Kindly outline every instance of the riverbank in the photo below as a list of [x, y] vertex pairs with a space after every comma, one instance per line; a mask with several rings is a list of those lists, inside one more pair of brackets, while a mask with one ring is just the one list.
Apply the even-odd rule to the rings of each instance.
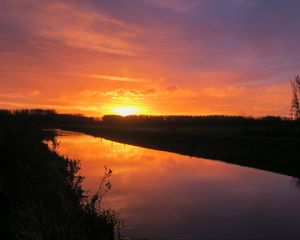
[[142, 129], [129, 127], [103, 126], [59, 126], [65, 130], [70, 130], [84, 133], [92, 136], [105, 138], [114, 141], [149, 148], [177, 153], [192, 156], [217, 160], [274, 172], [291, 176], [300, 177], [300, 165], [298, 148], [300, 144], [300, 139], [294, 129], [289, 132], [287, 130], [275, 128], [272, 130], [266, 128], [260, 131], [254, 130], [249, 130], [245, 131], [238, 127], [225, 128], [211, 127], [205, 126], [201, 132], [201, 127], [188, 130], [177, 128], [176, 131], [168, 131], [164, 128], [154, 130], [145, 128]]
[[57, 154], [54, 150], [49, 149], [47, 144], [43, 142], [50, 139], [56, 146], [54, 136], [42, 132], [41, 127], [37, 124], [15, 118], [13, 114], [0, 117], [0, 161], [1, 165], [0, 172], [0, 228], [2, 239], [76, 239], [80, 240], [89, 239], [114, 239], [114, 231], [116, 220], [113, 211], [101, 209], [101, 200], [98, 192], [93, 198], [87, 197], [87, 193], [82, 189], [81, 184], [84, 178], [76, 173], [80, 168], [79, 162]]

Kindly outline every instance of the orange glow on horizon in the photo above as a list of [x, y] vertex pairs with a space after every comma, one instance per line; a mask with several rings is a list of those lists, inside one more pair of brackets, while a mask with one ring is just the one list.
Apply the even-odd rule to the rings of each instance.
[[140, 110], [138, 108], [134, 107], [118, 107], [116, 108], [112, 111], [116, 114], [120, 115], [124, 117], [125, 116], [131, 115], [135, 115], [140, 113]]

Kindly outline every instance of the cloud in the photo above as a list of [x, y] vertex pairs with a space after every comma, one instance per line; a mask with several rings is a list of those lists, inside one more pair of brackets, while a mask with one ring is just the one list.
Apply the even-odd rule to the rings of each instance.
[[40, 95], [40, 91], [34, 90], [30, 91], [5, 91], [1, 93], [0, 94], [0, 98], [6, 98], [11, 99], [9, 98], [18, 99], [27, 99], [36, 97]]
[[120, 100], [137, 100], [142, 98], [143, 96], [143, 95], [140, 90], [132, 89], [127, 90], [123, 89], [115, 89], [117, 90], [110, 91], [105, 93], [104, 95], [110, 97], [111, 99]]
[[210, 87], [205, 88], [203, 92], [209, 96], [215, 97], [218, 98], [234, 97], [243, 95], [244, 94], [248, 91], [250, 90], [243, 87], [238, 87], [230, 86], [226, 88], [222, 88]]
[[271, 115], [275, 113], [279, 115], [288, 116], [289, 114], [290, 95], [289, 94], [289, 83], [285, 84], [275, 84], [266, 86], [246, 87], [242, 86], [242, 87], [229, 86], [225, 87], [208, 87], [204, 89], [198, 94], [198, 99], [202, 99], [203, 102], [212, 109], [215, 109], [219, 114], [225, 111], [232, 114], [240, 114], [242, 113], [254, 116]]
[[118, 20], [101, 13], [88, 9], [76, 8], [75, 6], [59, 3], [61, 4], [50, 4], [45, 7], [46, 15], [44, 12], [38, 34], [46, 38], [62, 41], [67, 45], [77, 47], [86, 48], [110, 54], [131, 55], [135, 54], [135, 47], [130, 44], [130, 38], [134, 37], [138, 32], [137, 28], [128, 25]]
[[29, 93], [27, 94], [32, 97], [36, 97], [40, 95], [40, 91], [36, 90], [34, 90]]
[[26, 36], [39, 37], [55, 41], [59, 41], [68, 46], [72, 47], [88, 49], [110, 54], [125, 55], [131, 56], [135, 55], [135, 51], [139, 47], [130, 43], [130, 40], [138, 34], [140, 30], [135, 26], [123, 22], [98, 11], [95, 11], [85, 6], [56, 1], [30, 1], [23, 5], [18, 0], [15, 4], [8, 4], [7, 8], [9, 12], [1, 11], [9, 18], [21, 29], [23, 25], [23, 31], [27, 31]]
[[173, 92], [179, 90], [180, 89], [179, 86], [175, 85], [168, 85], [170, 86], [166, 86], [165, 89], [165, 90], [169, 92]]
[[177, 0], [149, 0], [151, 1], [145, 0], [145, 2], [150, 2], [159, 6], [167, 9], [176, 13], [187, 13], [191, 11], [201, 4], [204, 1], [195, 1]]
[[91, 97], [95, 96], [99, 94], [99, 92], [94, 90], [82, 90], [84, 91], [80, 91], [79, 96], [82, 97]]
[[[152, 100], [162, 100], [167, 98], [184, 97], [191, 97], [195, 96], [195, 93], [187, 89], [183, 89], [176, 85], [169, 85], [165, 86], [159, 86], [155, 88], [137, 89], [130, 89], [118, 88], [113, 90], [107, 91], [84, 90], [79, 93], [80, 98], [91, 99], [101, 101], [109, 101], [111, 100], [115, 102], [129, 102], [140, 101], [140, 102]], [[68, 98], [64, 98], [65, 100]]]
[[129, 82], [142, 82], [143, 80], [143, 79], [128, 77], [117, 76], [105, 75], [89, 75], [86, 77], [94, 78], [103, 79], [112, 81]]

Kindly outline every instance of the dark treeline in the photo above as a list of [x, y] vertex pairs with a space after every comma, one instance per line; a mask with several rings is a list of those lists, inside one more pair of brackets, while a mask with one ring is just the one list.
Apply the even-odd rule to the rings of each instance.
[[236, 116], [217, 115], [201, 116], [175, 116], [177, 115], [168, 116], [132, 115], [124, 117], [117, 115], [106, 115], [101, 118], [87, 117], [81, 114], [58, 114], [54, 109], [22, 109], [20, 110], [0, 110], [0, 118], [11, 118], [42, 125], [75, 125], [79, 124], [94, 125], [120, 125], [149, 126], [169, 126], [171, 125], [180, 127], [181, 126], [188, 126], [193, 127], [209, 125], [210, 126], [298, 126], [300, 121], [274, 116], [259, 117], [259, 118]]
[[[87, 193], [82, 188], [83, 177], [77, 174], [81, 164], [76, 160], [61, 156], [54, 149], [50, 149], [44, 140], [52, 140], [53, 146], [57, 145], [53, 133], [41, 131], [43, 126], [31, 120], [55, 115], [53, 111], [28, 110], [24, 111], [0, 111], [0, 233], [1, 239], [73, 239], [77, 240], [94, 239], [114, 239], [114, 231], [117, 221], [113, 211], [102, 209], [101, 200], [110, 185], [107, 179], [112, 171], [106, 171], [97, 193], [93, 196], [88, 197]], [[78, 120], [78, 115], [72, 118]], [[87, 118], [86, 122], [91, 121]]]
[[285, 137], [299, 137], [300, 133], [300, 120], [295, 120], [273, 116], [269, 116], [257, 118], [250, 117], [234, 116], [210, 115], [212, 116], [149, 116], [145, 115], [124, 117], [115, 115], [107, 115], [102, 118], [102, 125], [111, 128], [128, 129], [140, 131], [145, 131], [149, 130], [159, 132], [171, 132], [172, 134], [191, 135], [197, 135], [201, 136], [206, 135], [212, 136], [212, 135], [220, 137], [227, 135], [259, 136], [272, 137], [270, 136]]
[[269, 116], [257, 118], [250, 117], [234, 116], [219, 115], [199, 116], [162, 116], [140, 115], [132, 115], [124, 117], [117, 115], [106, 115], [102, 117], [103, 123], [110, 124], [122, 124], [145, 125], [167, 125], [169, 124], [190, 126], [209, 125], [220, 125], [225, 126], [236, 125], [234, 126], [243, 125], [258, 125], [262, 126], [277, 125], [296, 125], [296, 121], [290, 119], [272, 116]]
[[25, 122], [30, 123], [45, 125], [50, 124], [48, 125], [75, 124], [93, 124], [98, 123], [99, 119], [91, 117], [87, 117], [83, 115], [79, 114], [58, 114], [55, 110], [49, 109], [22, 109], [20, 110], [0, 110], [0, 120], [5, 118], [6, 119], [12, 118], [12, 119]]

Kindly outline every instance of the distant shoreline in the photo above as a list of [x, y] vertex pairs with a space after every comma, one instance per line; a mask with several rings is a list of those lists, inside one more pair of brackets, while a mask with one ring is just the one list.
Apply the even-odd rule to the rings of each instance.
[[218, 160], [239, 165], [246, 166], [278, 173], [295, 177], [300, 177], [300, 164], [298, 148], [300, 144], [300, 139], [296, 137], [281, 136], [253, 136], [247, 133], [239, 134], [231, 134], [223, 135], [205, 133], [185, 134], [176, 132], [159, 130], [161, 131], [152, 131], [145, 129], [141, 130], [137, 129], [127, 128], [95, 126], [60, 126], [61, 129], [84, 133], [96, 137], [102, 137], [109, 140], [142, 147], [171, 152], [196, 157]]

